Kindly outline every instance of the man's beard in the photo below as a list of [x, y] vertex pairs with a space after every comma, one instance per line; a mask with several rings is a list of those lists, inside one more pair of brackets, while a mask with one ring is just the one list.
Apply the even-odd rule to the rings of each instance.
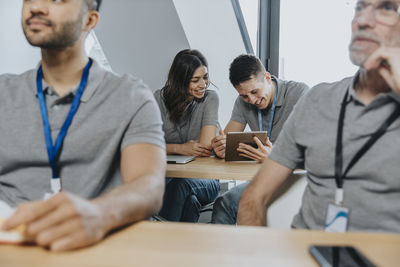
[[353, 34], [351, 42], [349, 46], [350, 58], [351, 62], [356, 66], [363, 67], [365, 63], [368, 59], [376, 50], [371, 51], [362, 45], [358, 45], [353, 41], [358, 38], [364, 38], [369, 39], [375, 41], [379, 47], [400, 47], [400, 37], [395, 38], [390, 40], [384, 40], [378, 36], [371, 33], [363, 32], [362, 31]]
[[42, 48], [47, 49], [61, 49], [66, 47], [73, 46], [79, 38], [81, 34], [82, 24], [82, 17], [81, 15], [74, 21], [70, 21], [62, 23], [58, 31], [56, 31], [56, 28], [53, 22], [46, 19], [44, 19], [39, 16], [32, 16], [30, 19], [35, 17], [44, 21], [48, 22], [50, 26], [53, 31], [49, 34], [44, 37], [37, 40], [34, 36], [29, 36], [29, 32], [26, 28], [28, 23], [26, 21], [23, 25], [23, 30], [26, 38], [29, 43], [33, 46]]
[[353, 64], [357, 66], [362, 67], [371, 54], [375, 51], [368, 51], [366, 50], [367, 48], [361, 45], [357, 45], [354, 41], [358, 38], [364, 38], [372, 40], [376, 42], [378, 42], [380, 47], [382, 44], [378, 37], [372, 34], [364, 32], [357, 32], [352, 35], [352, 39], [349, 48], [350, 59]]

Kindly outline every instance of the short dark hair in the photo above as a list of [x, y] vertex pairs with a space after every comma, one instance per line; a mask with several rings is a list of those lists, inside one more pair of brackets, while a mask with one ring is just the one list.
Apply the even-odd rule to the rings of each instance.
[[255, 55], [244, 54], [239, 56], [234, 59], [230, 66], [229, 73], [229, 78], [233, 86], [235, 87], [241, 83], [249, 80], [253, 78], [258, 76], [262, 71], [263, 75], [266, 71], [265, 68], [261, 62]]
[[88, 8], [88, 10], [94, 10], [99, 11], [99, 10], [102, 0], [85, 0]]

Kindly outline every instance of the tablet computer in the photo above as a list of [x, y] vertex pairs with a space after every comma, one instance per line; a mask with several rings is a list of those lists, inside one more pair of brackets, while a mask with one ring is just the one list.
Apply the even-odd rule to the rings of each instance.
[[245, 157], [239, 156], [239, 152], [237, 150], [239, 143], [242, 143], [253, 146], [253, 147], [257, 148], [257, 145], [253, 138], [255, 135], [265, 146], [265, 141], [267, 137], [267, 132], [265, 131], [254, 131], [252, 132], [228, 132], [226, 138], [226, 143], [225, 160], [228, 161], [253, 161], [253, 160]]
[[193, 156], [175, 155], [167, 155], [167, 163], [170, 164], [184, 164], [194, 160], [196, 158]]

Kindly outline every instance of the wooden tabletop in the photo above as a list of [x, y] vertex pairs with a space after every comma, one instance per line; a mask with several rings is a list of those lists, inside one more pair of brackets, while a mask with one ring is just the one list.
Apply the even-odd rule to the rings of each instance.
[[241, 227], [217, 225], [158, 222], [150, 222], [146, 221], [130, 226], [111, 235], [97, 245], [73, 252], [63, 253], [53, 253], [41, 248], [4, 245], [0, 245], [0, 266], [11, 267], [46, 267], [50, 266], [63, 267], [108, 267], [143, 266], [147, 267], [158, 266], [199, 266], [203, 267], [244, 266], [271, 266], [275, 267], [286, 266], [307, 267], [318, 266], [309, 254], [308, 250], [309, 244], [322, 244], [351, 245], [357, 248], [378, 266], [400, 266], [400, 235], [396, 235], [369, 233], [348, 233], [344, 234], [299, 230], [280, 230], [263, 227]]
[[238, 180], [251, 180], [254, 176], [258, 170], [261, 164], [254, 162], [227, 162], [223, 159], [219, 159], [214, 157], [199, 157], [193, 161], [186, 164], [167, 164], [167, 170], [166, 177], [185, 178], [219, 179]]
[[[186, 164], [167, 164], [166, 177], [185, 178], [217, 179], [238, 180], [250, 180], [254, 177], [261, 165], [261, 164], [253, 161], [245, 162], [247, 161], [237, 162], [227, 162], [223, 159], [219, 159], [214, 157], [202, 157], [194, 159], [195, 160]], [[300, 174], [305, 172], [300, 170], [293, 173], [296, 174]]]

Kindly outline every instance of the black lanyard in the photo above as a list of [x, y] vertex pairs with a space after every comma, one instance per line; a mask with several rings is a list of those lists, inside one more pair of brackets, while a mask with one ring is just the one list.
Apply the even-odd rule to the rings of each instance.
[[348, 89], [342, 102], [341, 107], [339, 118], [338, 126], [336, 147], [335, 166], [335, 177], [337, 188], [343, 188], [343, 181], [346, 176], [348, 172], [358, 161], [372, 146], [386, 131], [391, 124], [399, 117], [400, 113], [400, 105], [398, 104], [396, 108], [393, 112], [382, 124], [378, 129], [367, 141], [357, 153], [356, 153], [343, 173], [342, 172], [343, 159], [342, 148], [343, 126], [344, 122], [345, 114], [346, 107], [348, 103], [347, 99], [348, 97], [349, 91]]

